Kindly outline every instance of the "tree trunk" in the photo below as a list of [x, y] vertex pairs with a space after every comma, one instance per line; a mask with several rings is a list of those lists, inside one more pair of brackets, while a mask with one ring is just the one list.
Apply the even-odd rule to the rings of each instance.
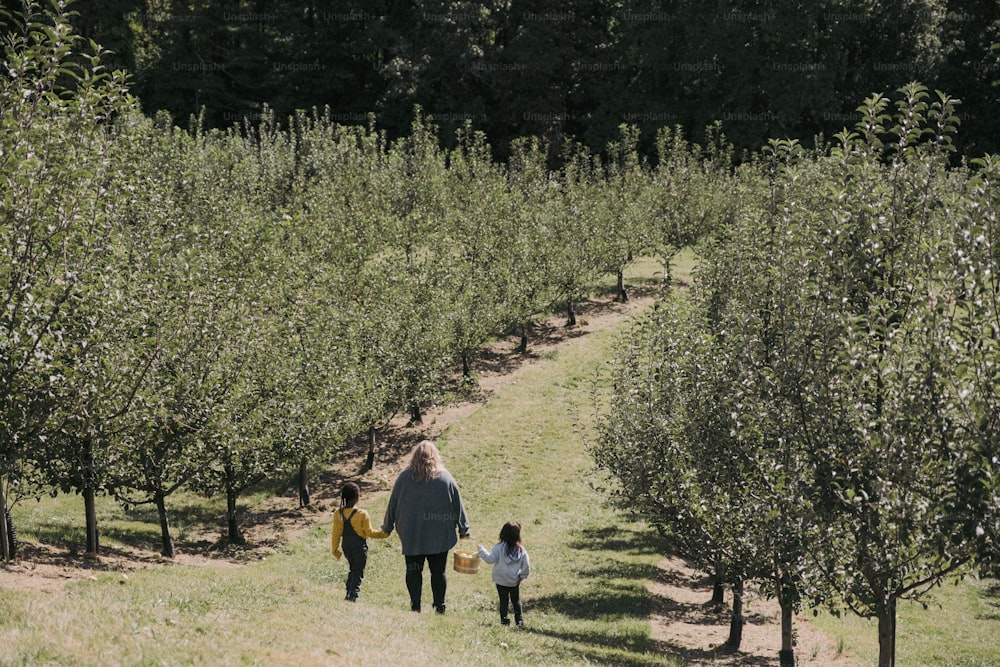
[[227, 535], [229, 544], [234, 544], [241, 545], [245, 544], [245, 540], [239, 529], [237, 506], [238, 492], [229, 484], [227, 484], [226, 494], [227, 504], [226, 521], [227, 519]]
[[300, 460], [298, 479], [298, 488], [300, 507], [305, 507], [310, 505], [311, 501], [311, 496], [308, 481], [308, 461], [305, 457]]
[[94, 465], [93, 439], [86, 436], [83, 440], [84, 477], [82, 493], [84, 497], [85, 511], [85, 521], [86, 545], [85, 554], [92, 557], [99, 556], [99, 539], [96, 512], [96, 483]]
[[625, 288], [623, 273], [623, 270], [619, 269], [617, 272], [617, 287], [618, 295], [617, 299], [623, 303], [627, 303], [629, 299], [628, 294]]
[[574, 302], [571, 300], [567, 300], [567, 320], [566, 327], [574, 326], [577, 324], [576, 313], [574, 307]]
[[793, 610], [791, 602], [779, 599], [781, 606], [781, 649], [779, 652], [779, 667], [795, 667], [794, 649], [793, 642]]
[[4, 520], [0, 522], [0, 554], [5, 562], [9, 562], [13, 556], [12, 541], [10, 537], [9, 527], [12, 526], [9, 512], [7, 508], [3, 485], [3, 478], [0, 476], [0, 508], [3, 512]]
[[415, 401], [410, 404], [410, 418], [409, 425], [420, 424], [422, 423], [422, 417], [420, 405]]
[[665, 292], [669, 292], [673, 283], [671, 271], [671, 261], [668, 255], [663, 264], [663, 274], [660, 286], [661, 291]]
[[370, 426], [368, 430], [368, 450], [364, 467], [365, 472], [373, 469], [376, 450], [376, 430], [374, 426]]
[[99, 553], [99, 537], [96, 510], [96, 495], [95, 490], [92, 485], [87, 485], [83, 490], [85, 509], [86, 543], [86, 554], [96, 557]]
[[516, 353], [522, 353], [522, 354], [527, 352], [528, 341], [527, 330], [526, 326], [522, 326], [521, 329], [520, 343], [515, 350]]
[[6, 529], [7, 542], [10, 560], [16, 559], [19, 549], [19, 543], [17, 539], [16, 532], [9, 510], [7, 510], [5, 514], [5, 520], [0, 522]]
[[744, 621], [743, 612], [743, 602], [744, 582], [740, 579], [733, 583], [732, 589], [733, 593], [732, 615], [731, 619], [729, 636], [725, 644], [733, 650], [739, 650], [742, 640], [742, 636]]
[[168, 519], [165, 504], [165, 498], [161, 489], [154, 493], [154, 503], [157, 509], [161, 532], [161, 554], [165, 557], [170, 558], [174, 558], [174, 545], [170, 533]]
[[468, 353], [466, 351], [462, 351], [461, 355], [463, 379], [467, 383], [471, 381], [471, 370], [470, 366]]
[[713, 576], [713, 594], [710, 603], [717, 606], [721, 606], [725, 604], [724, 597], [724, 587], [722, 565], [717, 562]]
[[715, 605], [725, 605], [724, 594], [725, 588], [721, 580], [717, 577], [713, 586], [713, 594], [710, 602]]
[[895, 598], [892, 598], [878, 617], [878, 628], [879, 652], [878, 667], [895, 667], [895, 646], [896, 624], [896, 608], [897, 602]]

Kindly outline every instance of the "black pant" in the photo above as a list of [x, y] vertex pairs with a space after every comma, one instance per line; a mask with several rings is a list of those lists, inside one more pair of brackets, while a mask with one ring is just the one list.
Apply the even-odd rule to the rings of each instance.
[[421, 604], [423, 568], [426, 559], [430, 573], [430, 581], [434, 608], [444, 606], [447, 584], [445, 572], [447, 561], [447, 552], [437, 554], [415, 555], [406, 555], [406, 575], [405, 579], [411, 602], [411, 609], [419, 611]]
[[346, 582], [346, 596], [355, 599], [359, 596], [361, 586], [367, 561], [367, 555], [368, 549], [367, 544], [363, 543], [359, 545], [355, 544], [348, 544], [344, 543], [343, 548], [349, 567], [349, 571]]
[[498, 584], [496, 586], [499, 597], [499, 610], [502, 623], [507, 624], [509, 623], [508, 611], [510, 602], [513, 606], [515, 621], [518, 625], [522, 623], [522, 608], [519, 595], [519, 586], [511, 587]]

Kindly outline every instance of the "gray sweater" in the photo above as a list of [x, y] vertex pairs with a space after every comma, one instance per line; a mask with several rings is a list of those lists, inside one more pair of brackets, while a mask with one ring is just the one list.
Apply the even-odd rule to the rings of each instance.
[[404, 555], [423, 555], [447, 552], [457, 543], [456, 526], [460, 535], [469, 535], [468, 522], [457, 484], [451, 474], [444, 470], [437, 478], [418, 482], [414, 479], [412, 471], [406, 468], [395, 480], [381, 529], [390, 533], [394, 528], [398, 532]]

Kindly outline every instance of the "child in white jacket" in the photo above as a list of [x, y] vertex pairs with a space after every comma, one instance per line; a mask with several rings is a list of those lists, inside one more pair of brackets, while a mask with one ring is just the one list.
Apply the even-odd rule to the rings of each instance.
[[478, 545], [479, 556], [487, 563], [494, 565], [492, 577], [498, 591], [500, 616], [502, 625], [510, 625], [508, 614], [509, 604], [513, 605], [514, 615], [516, 626], [523, 627], [523, 617], [519, 585], [530, 573], [529, 557], [521, 542], [521, 524], [517, 522], [508, 522], [502, 527], [499, 537], [500, 541], [489, 552], [482, 544]]

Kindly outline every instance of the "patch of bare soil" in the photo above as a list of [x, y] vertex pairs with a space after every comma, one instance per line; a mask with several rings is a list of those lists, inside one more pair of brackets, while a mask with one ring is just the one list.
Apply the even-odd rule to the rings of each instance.
[[50, 593], [61, 591], [67, 583], [76, 581], [95, 580], [100, 573], [114, 573], [126, 582], [130, 573], [142, 569], [172, 565], [236, 567], [236, 563], [226, 559], [212, 558], [193, 553], [179, 553], [172, 559], [166, 559], [156, 553], [124, 546], [102, 547], [101, 555], [97, 557], [87, 554], [81, 554], [59, 547], [30, 541], [21, 544], [16, 562], [0, 566], [0, 588]]
[[[663, 647], [664, 653], [682, 659], [692, 666], [739, 667], [777, 667], [780, 644], [780, 609], [776, 601], [765, 599], [748, 592], [744, 610], [745, 621], [740, 649], [734, 652], [725, 645], [729, 632], [731, 601], [727, 592], [726, 606], [711, 605], [712, 587], [710, 578], [680, 558], [669, 557], [660, 562], [658, 578], [646, 586], [653, 599], [652, 638]], [[797, 667], [856, 667], [857, 663], [838, 653], [835, 641], [812, 625], [802, 615], [794, 618], [795, 655]]]
[[[471, 415], [494, 394], [516, 380], [521, 373], [567, 340], [620, 325], [625, 318], [651, 304], [654, 290], [633, 288], [630, 301], [623, 303], [606, 298], [592, 299], [577, 306], [577, 326], [566, 327], [566, 316], [555, 316], [535, 323], [529, 331], [528, 351], [516, 352], [520, 337], [512, 335], [489, 344], [473, 365], [476, 388], [459, 392], [460, 382], [456, 378], [456, 394], [464, 397], [450, 404], [426, 406], [420, 423], [410, 424], [408, 415], [395, 416], [379, 432], [374, 470], [363, 470], [368, 445], [362, 437], [341, 453], [339, 457], [310, 479], [311, 505], [300, 508], [295, 486], [246, 512], [241, 525], [247, 544], [228, 545], [218, 529], [189, 530], [175, 542], [176, 556], [169, 560], [154, 552], [123, 546], [103, 547], [100, 557], [93, 558], [72, 549], [32, 542], [23, 543], [18, 562], [0, 566], [0, 588], [50, 593], [60, 592], [67, 583], [95, 578], [101, 573], [111, 573], [126, 580], [131, 572], [141, 569], [172, 566], [233, 567], [262, 558], [298, 538], [317, 523], [327, 524], [339, 502], [339, 488], [348, 479], [358, 482], [367, 498], [389, 491], [409, 449], [420, 440], [437, 438], [447, 427]], [[781, 617], [775, 603], [763, 600], [751, 601], [741, 651], [727, 654], [721, 647], [728, 635], [728, 613], [711, 610], [705, 603], [712, 597], [708, 579], [679, 559], [667, 558], [661, 564], [659, 578], [647, 585], [653, 599], [652, 634], [667, 654], [681, 657], [693, 665], [748, 666], [776, 666]], [[797, 622], [797, 664], [802, 666], [855, 667], [853, 663], [837, 655], [834, 642], [807, 623]]]

